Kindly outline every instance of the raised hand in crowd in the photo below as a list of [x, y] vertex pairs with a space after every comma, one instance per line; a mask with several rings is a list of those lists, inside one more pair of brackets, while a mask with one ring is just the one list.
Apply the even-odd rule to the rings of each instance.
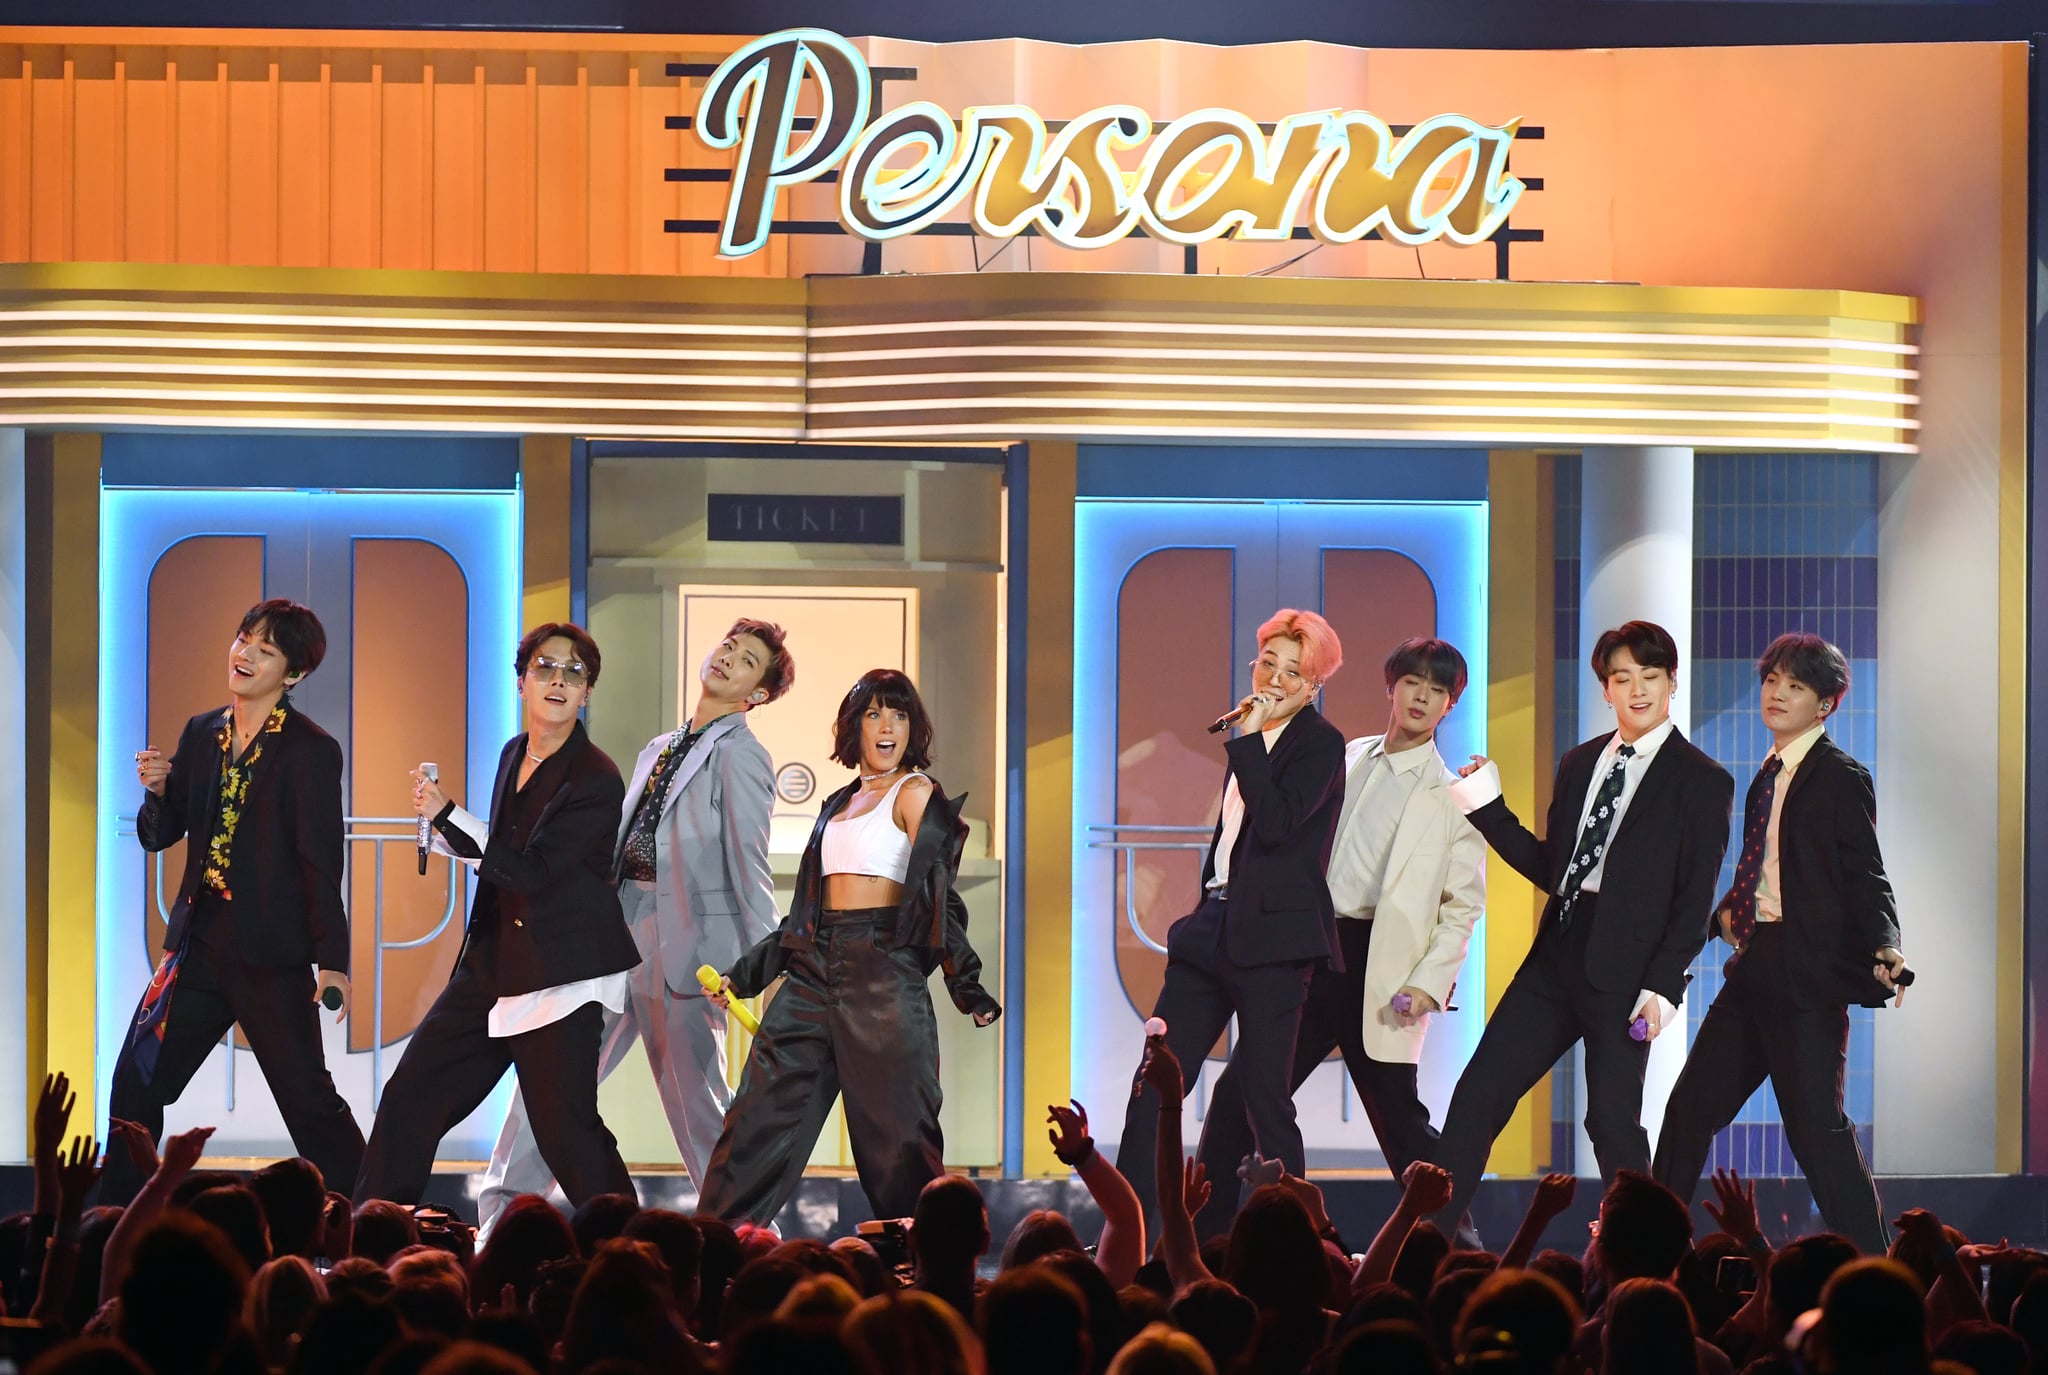
[[60, 1071], [46, 1076], [34, 1110], [32, 1125], [32, 1157], [35, 1187], [33, 1208], [35, 1216], [50, 1217], [56, 1213], [59, 1201], [58, 1192], [59, 1156], [76, 1100], [66, 1073]]
[[1155, 1184], [1161, 1221], [1160, 1254], [1176, 1294], [1200, 1281], [1215, 1278], [1200, 1258], [1193, 1222], [1194, 1211], [1208, 1202], [1209, 1192], [1204, 1169], [1185, 1160], [1181, 1116], [1186, 1085], [1181, 1064], [1162, 1037], [1149, 1038], [1142, 1073], [1145, 1080], [1159, 1094], [1160, 1112], [1155, 1148]]
[[1569, 1209], [1576, 1196], [1577, 1178], [1571, 1174], [1549, 1173], [1538, 1182], [1524, 1219], [1511, 1242], [1501, 1254], [1500, 1269], [1525, 1268], [1536, 1251], [1549, 1224]]
[[155, 1170], [123, 1212], [107, 1242], [102, 1262], [100, 1300], [103, 1304], [119, 1294], [135, 1245], [143, 1233], [165, 1210], [176, 1187], [194, 1170], [215, 1128], [206, 1125], [173, 1135], [166, 1141]]
[[1430, 1162], [1418, 1160], [1410, 1163], [1403, 1175], [1403, 1193], [1395, 1208], [1374, 1238], [1353, 1277], [1353, 1296], [1361, 1295], [1367, 1290], [1390, 1279], [1401, 1251], [1414, 1227], [1446, 1206], [1453, 1193], [1453, 1179], [1448, 1171]]
[[1066, 1106], [1048, 1105], [1048, 1135], [1057, 1157], [1079, 1175], [1104, 1217], [1104, 1227], [1094, 1252], [1097, 1264], [1113, 1287], [1120, 1288], [1132, 1281], [1145, 1259], [1146, 1237], [1142, 1205], [1129, 1181], [1100, 1155], [1091, 1136], [1087, 1111], [1076, 1099]]
[[1896, 1254], [1929, 1280], [1926, 1297], [1929, 1341], [1937, 1341], [1957, 1323], [1987, 1320], [1977, 1274], [1963, 1264], [1957, 1244], [1936, 1214], [1926, 1208], [1911, 1208], [1893, 1222], [1901, 1237], [1894, 1249]]

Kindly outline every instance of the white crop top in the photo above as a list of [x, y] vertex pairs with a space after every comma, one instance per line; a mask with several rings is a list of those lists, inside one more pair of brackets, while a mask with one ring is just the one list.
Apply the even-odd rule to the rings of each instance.
[[856, 818], [836, 817], [825, 826], [821, 848], [822, 874], [854, 874], [881, 877], [900, 884], [906, 877], [912, 848], [912, 838], [896, 825], [892, 814], [897, 794], [911, 777], [923, 776], [914, 772], [904, 774], [874, 807]]

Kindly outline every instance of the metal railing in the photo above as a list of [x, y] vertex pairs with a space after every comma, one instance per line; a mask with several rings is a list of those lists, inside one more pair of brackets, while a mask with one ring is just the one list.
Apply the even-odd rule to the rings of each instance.
[[[1135, 840], [1107, 839], [1088, 842], [1088, 848], [1118, 851], [1121, 856], [1124, 918], [1130, 930], [1145, 947], [1164, 956], [1167, 947], [1145, 931], [1135, 901], [1135, 856], [1143, 851], [1207, 851], [1214, 835], [1214, 825], [1170, 825], [1092, 824], [1084, 828], [1089, 833], [1134, 833], [1156, 836], [1182, 835], [1200, 838], [1187, 840]], [[1339, 1075], [1341, 1121], [1350, 1122], [1352, 1113], [1352, 1086], [1347, 1072]], [[1206, 1116], [1207, 1062], [1196, 1078], [1197, 1118]], [[1235, 1019], [1226, 1030], [1227, 1044], [1234, 1043]]]
[[1167, 953], [1165, 945], [1154, 939], [1143, 927], [1135, 902], [1135, 856], [1142, 851], [1183, 851], [1206, 852], [1214, 832], [1213, 826], [1178, 825], [1092, 824], [1085, 828], [1087, 832], [1113, 834], [1126, 832], [1150, 835], [1186, 835], [1200, 838], [1186, 841], [1154, 840], [1100, 840], [1088, 842], [1088, 848], [1121, 852], [1123, 901], [1125, 921], [1136, 938], [1147, 948], [1159, 954]]
[[[364, 843], [371, 847], [374, 868], [372, 922], [373, 936], [371, 1002], [373, 1025], [371, 1040], [372, 1110], [381, 1104], [384, 1029], [385, 955], [387, 951], [417, 949], [431, 944], [444, 933], [458, 911], [466, 906], [467, 867], [452, 856], [435, 856], [449, 865], [447, 899], [442, 913], [428, 933], [406, 941], [387, 941], [384, 930], [385, 847], [393, 843], [416, 846], [416, 817], [355, 817], [343, 817], [345, 856], [354, 853], [350, 847]], [[168, 924], [170, 907], [165, 890], [166, 850], [150, 854], [152, 899], [159, 918]], [[226, 1058], [225, 1095], [227, 1110], [235, 1110], [235, 1062], [232, 1028], [224, 1039], [231, 1052]], [[128, 813], [117, 818], [119, 836], [130, 837], [136, 835], [136, 816]], [[375, 831], [368, 827], [399, 827], [403, 830]], [[345, 859], [344, 885], [350, 876]]]

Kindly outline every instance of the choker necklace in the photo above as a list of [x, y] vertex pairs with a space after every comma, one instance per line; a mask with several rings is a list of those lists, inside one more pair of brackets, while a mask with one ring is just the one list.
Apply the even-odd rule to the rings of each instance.
[[879, 773], [871, 774], [860, 774], [860, 780], [863, 785], [885, 778], [899, 771], [903, 766], [899, 764]]

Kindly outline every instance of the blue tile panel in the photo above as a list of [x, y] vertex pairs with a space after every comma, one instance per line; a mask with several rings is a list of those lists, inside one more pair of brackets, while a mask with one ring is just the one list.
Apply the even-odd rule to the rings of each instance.
[[[1693, 659], [1681, 671], [1681, 690], [1690, 695], [1691, 738], [1736, 776], [1738, 802], [1771, 744], [1758, 713], [1754, 657], [1779, 633], [1796, 629], [1819, 633], [1838, 645], [1851, 660], [1853, 688], [1829, 726], [1839, 745], [1870, 766], [1876, 756], [1878, 462], [1871, 455], [1701, 454], [1695, 460]], [[1588, 687], [1577, 655], [1580, 465], [1576, 457], [1558, 460], [1556, 475], [1556, 744], [1559, 755], [1576, 740], [1578, 693]], [[1733, 1166], [1748, 1175], [1793, 1177], [1800, 1172], [1783, 1138], [1776, 1101], [1766, 1083], [1716, 1141], [1709, 1167]], [[1869, 1156], [1874, 1112], [1874, 1010], [1852, 1009], [1845, 1105]], [[1689, 1042], [1722, 983], [1722, 947], [1717, 941], [1698, 960], [1684, 1009]], [[1569, 1060], [1554, 1077], [1553, 1118], [1562, 1125], [1575, 1116]], [[1731, 845], [1719, 880], [1724, 889], [1731, 881], [1741, 817], [1731, 818]], [[1562, 1152], [1554, 1167], [1569, 1167], [1570, 1131], [1555, 1130]]]

